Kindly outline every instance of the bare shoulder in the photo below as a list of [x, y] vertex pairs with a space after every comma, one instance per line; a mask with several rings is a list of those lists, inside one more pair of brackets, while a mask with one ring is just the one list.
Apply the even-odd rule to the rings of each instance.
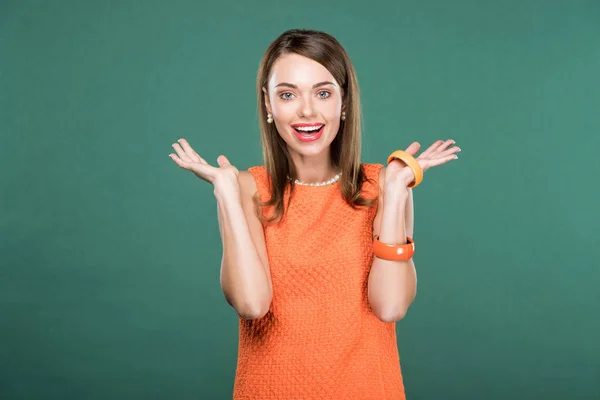
[[250, 196], [250, 199], [254, 195], [257, 190], [257, 186], [253, 174], [246, 170], [239, 171], [238, 180], [240, 187], [241, 192], [243, 196]]
[[380, 168], [378, 183], [379, 183], [380, 193], [383, 194], [384, 184], [385, 186], [386, 170], [386, 166], [382, 166], [381, 170]]
[[256, 182], [254, 179], [254, 177], [250, 171], [240, 171], [238, 177], [238, 181], [240, 185], [240, 189], [248, 190], [252, 191], [256, 191]]

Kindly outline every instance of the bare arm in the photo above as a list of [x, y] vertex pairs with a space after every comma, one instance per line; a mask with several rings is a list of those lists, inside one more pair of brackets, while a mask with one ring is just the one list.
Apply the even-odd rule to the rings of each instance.
[[268, 312], [272, 297], [272, 286], [267, 257], [262, 225], [254, 213], [252, 196], [256, 189], [254, 180], [250, 173], [245, 171], [240, 171], [238, 179], [240, 189], [215, 190], [220, 232], [223, 248], [223, 252], [220, 275], [221, 286], [227, 301], [243, 319], [257, 319], [262, 317]]
[[[396, 244], [406, 244], [406, 236], [413, 237], [414, 216], [412, 190], [407, 186], [416, 179], [414, 173], [403, 161], [393, 160], [387, 166], [381, 169], [379, 182], [382, 193], [373, 228], [375, 234], [379, 234], [380, 240], [385, 243]], [[402, 261], [385, 260], [375, 257], [370, 271], [368, 286], [368, 294], [371, 307], [379, 319], [386, 322], [393, 322], [403, 318], [416, 295], [417, 280], [415, 267], [412, 260]], [[455, 153], [461, 151], [453, 139], [436, 141], [416, 158], [423, 173], [430, 168], [438, 166], [458, 158]], [[414, 142], [405, 150], [409, 155], [414, 156], [420, 148], [419, 142]]]
[[[386, 260], [374, 257], [368, 281], [368, 295], [370, 306], [377, 317], [384, 322], [393, 322], [402, 319], [416, 296], [417, 280], [415, 265], [412, 259], [405, 261], [396, 261]], [[385, 196], [385, 167], [383, 167], [380, 176], [380, 187], [383, 193], [380, 197], [377, 214], [374, 223], [374, 235], [378, 234], [381, 241], [385, 243], [406, 243], [406, 236], [413, 237], [414, 215], [412, 189], [407, 188], [405, 192], [390, 191], [388, 196]]]
[[228, 303], [233, 306], [241, 317], [247, 319], [258, 319], [268, 312], [272, 297], [272, 286], [262, 225], [254, 212], [252, 197], [256, 190], [256, 185], [252, 176], [249, 172], [237, 170], [223, 154], [217, 158], [218, 167], [214, 167], [198, 154], [183, 137], [171, 145], [177, 154], [169, 154], [170, 158], [181, 168], [191, 171], [199, 178], [213, 185], [217, 204], [219, 227], [223, 248], [223, 252], [220, 275], [220, 280], [223, 292]]

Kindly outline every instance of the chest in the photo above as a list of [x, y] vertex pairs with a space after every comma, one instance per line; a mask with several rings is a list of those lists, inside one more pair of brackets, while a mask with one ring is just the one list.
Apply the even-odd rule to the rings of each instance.
[[338, 291], [343, 294], [344, 290], [360, 291], [372, 263], [372, 244], [373, 222], [376, 209], [361, 207], [354, 209], [348, 205], [341, 199], [330, 198], [313, 201], [292, 201], [282, 222], [265, 228], [265, 239], [274, 288], [279, 292], [305, 290], [307, 296], [318, 295], [321, 290], [330, 293]]

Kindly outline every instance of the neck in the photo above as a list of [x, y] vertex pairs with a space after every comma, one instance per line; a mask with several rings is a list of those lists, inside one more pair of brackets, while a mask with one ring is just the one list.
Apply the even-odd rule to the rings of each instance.
[[339, 168], [334, 167], [331, 163], [331, 160], [327, 150], [326, 154], [320, 154], [316, 156], [305, 156], [298, 154], [291, 156], [297, 173], [296, 179], [305, 183], [318, 183], [327, 181], [331, 179], [339, 172]]

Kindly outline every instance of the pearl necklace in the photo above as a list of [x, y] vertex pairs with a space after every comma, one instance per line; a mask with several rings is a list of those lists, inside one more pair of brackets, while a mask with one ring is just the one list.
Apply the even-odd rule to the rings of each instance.
[[[294, 180], [294, 183], [298, 185], [307, 186], [325, 186], [330, 185], [338, 181], [340, 177], [343, 173], [341, 172], [337, 174], [336, 174], [333, 178], [327, 181], [315, 183], [307, 183], [300, 181], [297, 179]], [[288, 177], [289, 181], [290, 180], [292, 179]]]

